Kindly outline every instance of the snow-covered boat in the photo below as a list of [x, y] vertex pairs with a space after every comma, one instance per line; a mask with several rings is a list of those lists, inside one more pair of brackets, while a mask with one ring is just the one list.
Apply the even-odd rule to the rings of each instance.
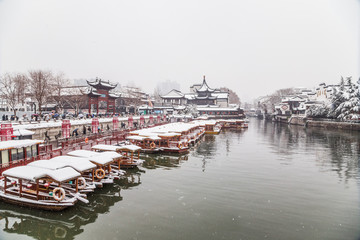
[[[94, 172], [97, 166], [89, 161], [80, 159], [75, 157], [67, 156], [59, 156], [48, 160], [40, 160], [29, 163], [28, 166], [43, 168], [53, 170], [61, 169], [66, 167], [70, 167], [80, 173], [82, 177], [77, 180], [82, 184], [78, 185], [78, 189], [76, 189], [75, 183], [66, 183], [63, 187], [70, 191], [74, 192], [78, 191], [82, 193], [86, 193], [93, 192], [96, 187], [94, 183]], [[86, 195], [82, 196], [86, 198]], [[89, 175], [92, 176], [93, 177], [89, 177]]]
[[18, 140], [0, 141], [0, 155], [1, 153], [0, 162], [0, 173], [10, 168], [18, 166], [26, 165], [27, 163], [39, 158], [40, 150], [40, 144], [44, 142], [41, 140], [33, 140], [28, 139], [24, 140]]
[[159, 148], [161, 138], [155, 135], [145, 136], [134, 135], [130, 135], [125, 138], [133, 144], [138, 146], [141, 147], [141, 152], [148, 153], [159, 153], [161, 150], [160, 146]]
[[205, 123], [205, 133], [208, 134], [219, 134], [221, 130], [221, 124], [220, 124], [216, 121], [209, 121]]
[[118, 169], [123, 168], [133, 168], [141, 164], [143, 161], [139, 159], [139, 158], [141, 147], [135, 145], [123, 144], [122, 144], [118, 146], [101, 144], [92, 147], [92, 151], [93, 150], [97, 152], [115, 152], [122, 155], [118, 162], [117, 166], [113, 166]]
[[114, 169], [111, 168], [111, 165], [115, 163], [121, 156], [119, 153], [115, 157], [113, 153], [98, 153], [93, 151], [87, 150], [77, 150], [66, 153], [68, 154], [66, 155], [83, 158], [88, 160], [96, 165], [97, 165], [97, 170], [96, 168], [95, 175], [96, 179], [101, 179], [101, 183], [113, 183], [113, 179], [117, 179], [121, 176], [125, 174], [121, 171]]
[[[4, 179], [1, 180], [0, 185], [0, 197], [3, 201], [18, 205], [47, 210], [59, 211], [72, 206], [78, 201], [78, 195], [65, 190], [62, 186], [63, 183], [71, 181], [75, 182], [77, 189], [78, 187], [78, 178], [82, 176], [72, 168], [68, 167], [56, 170], [47, 169], [30, 166], [19, 166], [7, 170], [3, 172]], [[52, 188], [51, 183], [56, 183], [58, 187]]]
[[137, 166], [141, 165], [144, 161], [140, 159], [140, 155], [141, 147], [131, 144], [119, 144], [116, 146], [116, 152], [122, 155], [121, 162], [121, 167], [126, 169], [129, 168], [134, 168]]

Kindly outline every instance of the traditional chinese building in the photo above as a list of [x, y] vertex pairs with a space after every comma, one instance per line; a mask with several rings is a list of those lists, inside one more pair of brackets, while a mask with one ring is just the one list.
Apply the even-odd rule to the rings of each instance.
[[115, 105], [116, 99], [120, 97], [120, 95], [113, 92], [113, 91], [117, 85], [118, 84], [113, 84], [108, 81], [104, 81], [100, 79], [96, 78], [96, 80], [94, 81], [87, 81], [89, 88], [86, 94], [87, 94], [88, 98], [88, 106], [89, 114], [93, 114], [94, 113], [99, 114], [99, 113], [103, 114], [108, 113], [115, 113]]
[[181, 112], [182, 108], [184, 110], [186, 105], [191, 105], [196, 106], [197, 111], [201, 115], [205, 114], [210, 116], [225, 117], [243, 117], [243, 110], [237, 105], [229, 104], [229, 93], [213, 88], [209, 87], [204, 76], [203, 80], [201, 84], [195, 84], [190, 87], [190, 93], [182, 93], [181, 91], [173, 89], [168, 94], [161, 96], [162, 100], [162, 105], [161, 107], [169, 113], [176, 111]]
[[183, 93], [177, 90], [171, 90], [168, 94], [161, 96], [163, 101], [163, 105], [167, 106], [172, 105], [184, 105], [189, 104], [199, 106], [208, 106], [229, 107], [229, 92], [223, 92], [218, 89], [214, 89], [209, 87], [204, 76], [202, 84], [195, 84], [190, 87], [191, 93]]

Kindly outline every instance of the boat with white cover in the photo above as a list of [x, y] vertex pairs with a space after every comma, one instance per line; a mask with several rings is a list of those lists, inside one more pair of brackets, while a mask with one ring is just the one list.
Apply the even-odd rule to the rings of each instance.
[[[0, 185], [0, 197], [3, 201], [18, 205], [47, 210], [59, 211], [72, 206], [78, 201], [79, 194], [71, 194], [62, 187], [63, 182], [75, 181], [76, 189], [78, 189], [78, 178], [82, 176], [72, 168], [68, 167], [56, 170], [41, 168], [30, 166], [19, 166], [7, 170], [3, 172], [4, 179], [1, 180]], [[51, 183], [56, 183], [58, 187], [54, 188], [50, 187]]]

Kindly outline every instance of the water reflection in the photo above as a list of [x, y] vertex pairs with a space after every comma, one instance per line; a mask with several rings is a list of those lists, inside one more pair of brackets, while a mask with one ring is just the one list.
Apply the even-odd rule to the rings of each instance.
[[147, 169], [151, 169], [164, 168], [168, 170], [179, 167], [182, 162], [188, 160], [188, 155], [177, 155], [175, 154], [173, 155], [155, 154], [152, 154], [148, 155], [143, 155], [142, 154], [141, 159], [146, 161], [141, 166]]
[[359, 170], [360, 133], [352, 131], [336, 130], [317, 128], [306, 128], [302, 126], [287, 125], [263, 121], [256, 121], [257, 129], [262, 135], [266, 136], [267, 140], [266, 141], [271, 144], [273, 151], [280, 156], [284, 156], [279, 160], [288, 161], [292, 161], [292, 156], [301, 154], [310, 156], [314, 156], [315, 160], [322, 171], [335, 171], [338, 175], [340, 179], [344, 179], [346, 181], [350, 178], [359, 177], [358, 168]]
[[110, 185], [106, 185], [102, 188], [97, 190], [92, 194], [88, 196], [89, 204], [85, 204], [79, 203], [73, 207], [59, 213], [24, 208], [5, 203], [1, 203], [0, 208], [0, 225], [4, 232], [25, 235], [41, 240], [44, 239], [73, 239], [84, 231], [82, 226], [95, 222], [100, 214], [105, 214], [109, 212], [110, 208], [123, 199], [121, 195], [121, 190], [131, 189], [141, 184], [141, 174], [145, 173], [144, 169], [154, 169], [161, 168], [170, 169], [179, 167], [182, 162], [188, 160], [188, 155], [175, 155], [171, 156], [159, 155], [145, 155], [140, 157], [145, 161], [142, 168], [129, 169], [124, 177], [116, 181]]
[[88, 197], [90, 203], [86, 205], [81, 203], [79, 203], [72, 208], [67, 209], [61, 213], [55, 212], [50, 212], [19, 207], [1, 202], [0, 211], [0, 225], [3, 229], [4, 232], [30, 236], [36, 239], [74, 239], [75, 236], [83, 232], [83, 226], [96, 221], [99, 215], [109, 212], [110, 207], [122, 200], [121, 191], [123, 189], [128, 189], [137, 186], [141, 184], [140, 177], [140, 173], [135, 170], [131, 171], [123, 178], [117, 181], [113, 184], [97, 190], [97, 191]]

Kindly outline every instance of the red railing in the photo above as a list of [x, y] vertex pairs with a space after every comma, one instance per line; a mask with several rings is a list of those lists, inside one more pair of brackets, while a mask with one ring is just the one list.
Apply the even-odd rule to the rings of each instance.
[[[136, 130], [136, 128], [130, 128], [132, 129], [121, 130], [88, 135], [84, 135], [80, 137], [65, 139], [60, 140], [61, 147], [54, 149], [52, 145], [42, 145], [39, 150], [40, 152], [39, 156], [29, 158], [11, 161], [8, 163], [0, 164], [0, 179], [2, 172], [10, 168], [18, 166], [22, 166], [26, 165], [30, 162], [37, 160], [49, 159], [54, 157], [63, 155], [71, 151], [82, 149], [87, 150], [91, 150], [91, 147], [98, 144], [110, 144], [110, 145], [124, 141], [126, 137], [130, 131]], [[167, 123], [159, 123], [151, 126], [156, 126], [165, 124]]]

